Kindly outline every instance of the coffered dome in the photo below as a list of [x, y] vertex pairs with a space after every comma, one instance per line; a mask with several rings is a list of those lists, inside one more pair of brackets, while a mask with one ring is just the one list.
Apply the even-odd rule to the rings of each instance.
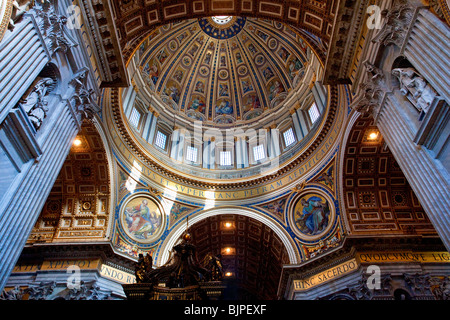
[[[321, 79], [323, 72], [322, 63], [310, 46], [313, 37], [284, 24], [274, 21], [232, 16], [217, 16], [182, 21], [164, 25], [156, 29], [139, 45], [127, 64], [128, 73], [133, 85], [122, 92], [122, 111], [127, 123], [127, 133], [145, 157], [180, 174], [196, 179], [200, 178], [216, 181], [243, 179], [258, 176], [267, 165], [277, 168], [287, 164], [312, 144], [326, 118], [328, 99], [327, 89], [315, 79]], [[314, 43], [314, 48], [321, 47]]]
[[146, 100], [155, 98], [161, 101], [163, 106], [159, 111], [176, 112], [180, 117], [203, 121], [205, 125], [216, 125], [221, 126], [247, 124], [259, 119], [282, 104], [290, 93], [304, 78], [312, 56], [311, 50], [307, 44], [299, 35], [283, 24], [275, 22], [250, 18], [225, 16], [189, 20], [163, 26], [151, 34], [140, 46], [134, 56], [133, 65], [137, 67], [143, 80], [143, 86], [140, 93], [146, 93]]

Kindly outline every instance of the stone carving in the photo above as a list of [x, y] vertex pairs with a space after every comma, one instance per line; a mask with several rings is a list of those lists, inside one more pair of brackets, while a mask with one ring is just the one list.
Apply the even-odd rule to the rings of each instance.
[[386, 46], [393, 44], [401, 47], [403, 44], [413, 16], [414, 8], [409, 5], [407, 1], [403, 0], [399, 5], [397, 5], [390, 9], [386, 9], [381, 12], [382, 17], [384, 18], [385, 22], [381, 29], [374, 37], [372, 41], [377, 43], [381, 43]]
[[449, 276], [446, 276], [442, 277], [434, 277], [430, 279], [430, 284], [431, 290], [433, 294], [437, 300], [450, 300], [450, 278]]
[[413, 275], [404, 273], [403, 276], [406, 284], [410, 286], [414, 293], [414, 295], [424, 296], [430, 294], [430, 280], [431, 278], [429, 274], [415, 274]]
[[36, 285], [32, 285], [28, 288], [26, 289], [26, 293], [30, 294], [29, 295], [29, 300], [46, 300], [48, 296], [52, 294], [56, 286], [56, 284], [53, 280], [52, 282], [40, 282], [42, 283]]
[[24, 290], [19, 287], [20, 286], [15, 286], [14, 288], [8, 291], [4, 290], [0, 295], [0, 300], [22, 300], [23, 295], [25, 294]]
[[373, 290], [370, 290], [367, 286], [367, 282], [368, 276], [364, 273], [361, 278], [356, 285], [350, 288], [349, 289], [349, 295], [353, 297], [354, 299], [359, 300], [371, 300], [373, 295]]
[[54, 296], [58, 288], [57, 283], [53, 281], [51, 282], [42, 282], [38, 284], [31, 284], [28, 288], [22, 289], [18, 286], [8, 291], [4, 290], [0, 296], [0, 300], [22, 300], [24, 295], [28, 294], [28, 300], [51, 300], [55, 298], [69, 300], [106, 300], [111, 298], [111, 291], [103, 290], [93, 281], [86, 283], [82, 280], [79, 286], [61, 291]]
[[51, 78], [38, 78], [34, 86], [32, 86], [27, 95], [26, 93], [26, 98], [22, 98], [19, 102], [19, 104], [23, 109], [28, 116], [34, 127], [36, 131], [40, 128], [43, 122], [44, 118], [46, 118], [48, 110], [47, 106], [48, 104], [46, 97], [51, 91], [54, 85], [55, 85], [55, 81]]
[[400, 92], [410, 100], [413, 105], [421, 112], [421, 116], [426, 113], [429, 109], [434, 99], [438, 94], [427, 82], [414, 68], [409, 67], [407, 68], [397, 68], [392, 70], [392, 74], [399, 80], [400, 88]]
[[365, 115], [372, 114], [375, 119], [380, 110], [385, 91], [384, 85], [383, 81], [384, 77], [382, 70], [378, 68], [371, 63], [366, 60], [363, 64], [366, 69], [367, 78], [366, 82], [359, 85], [360, 93], [359, 97], [351, 105], [352, 109]]
[[36, 3], [34, 9], [36, 13], [36, 16], [40, 18], [39, 28], [47, 43], [49, 50], [52, 54], [60, 50], [67, 53], [67, 50], [75, 45], [74, 40], [70, 38], [66, 35], [64, 31], [64, 27], [67, 22], [67, 17], [57, 14], [57, 12], [50, 0], [43, 0]]
[[75, 104], [75, 111], [80, 114], [82, 118], [88, 119], [92, 119], [96, 109], [95, 97], [95, 93], [93, 89], [88, 89], [86, 84], [88, 72], [88, 69], [83, 69], [74, 76], [70, 83], [75, 89], [75, 93], [73, 97], [73, 100]]
[[101, 300], [110, 299], [111, 291], [105, 292], [102, 291], [99, 286], [92, 282], [86, 283], [84, 281], [80, 281], [80, 286], [69, 289], [68, 293], [65, 298], [67, 300]]
[[380, 288], [369, 289], [367, 285], [370, 280], [368, 274], [363, 274], [357, 285], [353, 287], [349, 288], [348, 292], [350, 296], [354, 297], [357, 300], [378, 300], [393, 299], [392, 292], [392, 279], [390, 274], [384, 275], [380, 280]]

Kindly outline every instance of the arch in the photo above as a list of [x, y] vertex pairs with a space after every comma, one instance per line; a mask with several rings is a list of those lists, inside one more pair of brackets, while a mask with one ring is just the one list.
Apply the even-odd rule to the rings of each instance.
[[[229, 207], [219, 207], [206, 210], [195, 213], [189, 216], [189, 225], [194, 224], [206, 218], [217, 215], [229, 214], [246, 216], [259, 221], [268, 227], [280, 238], [288, 253], [290, 265], [299, 263], [299, 255], [295, 244], [290, 236], [283, 227], [272, 219], [250, 208], [234, 207]], [[158, 251], [158, 255], [155, 260], [158, 265], [162, 265], [168, 261], [170, 253], [170, 251], [180, 238], [183, 233], [186, 229], [186, 224], [182, 223], [178, 223], [169, 233], [161, 245]]]
[[28, 243], [43, 242], [94, 241], [102, 241], [107, 238], [109, 228], [112, 217], [110, 208], [113, 208], [113, 188], [114, 182], [112, 166], [112, 158], [105, 138], [105, 134], [98, 119], [94, 118], [92, 120], [86, 119], [81, 123], [80, 130], [74, 140], [78, 140], [78, 144], [73, 144], [62, 166], [37, 220], [28, 238]]
[[[419, 201], [376, 125], [372, 115], [361, 115], [355, 112], [349, 120], [347, 129], [345, 133], [340, 156], [340, 175], [339, 180], [343, 182], [340, 187], [342, 210], [347, 233], [351, 235], [380, 236], [385, 235], [417, 235], [436, 236], [436, 232]], [[376, 135], [371, 137], [372, 133]]]

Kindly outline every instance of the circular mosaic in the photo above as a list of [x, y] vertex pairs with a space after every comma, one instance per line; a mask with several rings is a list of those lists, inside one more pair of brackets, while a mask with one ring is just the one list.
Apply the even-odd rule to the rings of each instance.
[[278, 44], [278, 42], [274, 39], [270, 39], [268, 43], [269, 48], [273, 50], [276, 49], [276, 48]]
[[151, 243], [158, 239], [163, 230], [164, 220], [164, 216], [160, 208], [154, 200], [148, 196], [141, 194], [137, 194], [128, 200], [122, 207], [120, 215], [120, 219], [124, 232], [134, 241], [142, 243]]
[[318, 190], [314, 190], [312, 191], [305, 191], [296, 198], [294, 202], [293, 208], [290, 212], [290, 220], [292, 224], [294, 232], [300, 237], [305, 240], [317, 240], [326, 234], [332, 226], [335, 214], [335, 209], [332, 199], [324, 193]]
[[200, 73], [202, 76], [206, 76], [205, 77], [209, 75], [209, 69], [206, 67], [201, 67], [200, 69]]
[[224, 80], [228, 78], [229, 75], [227, 70], [223, 69], [225, 70], [220, 70], [218, 74], [220, 79]]
[[192, 61], [190, 57], [188, 56], [184, 56], [182, 60], [183, 65], [188, 67], [189, 66], [191, 65]]
[[169, 47], [171, 51], [174, 51], [178, 49], [178, 45], [176, 41], [175, 40], [171, 40], [169, 43]]

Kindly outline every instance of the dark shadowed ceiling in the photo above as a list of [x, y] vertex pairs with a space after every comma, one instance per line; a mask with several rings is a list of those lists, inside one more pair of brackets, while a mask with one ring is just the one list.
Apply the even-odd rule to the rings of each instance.
[[228, 286], [225, 292], [225, 299], [276, 299], [278, 286], [281, 273], [282, 265], [289, 263], [288, 254], [279, 237], [268, 227], [255, 219], [239, 215], [217, 215], [203, 220], [191, 226], [189, 230], [193, 238], [193, 243], [197, 248], [197, 255], [200, 262], [210, 252], [216, 255], [221, 254], [225, 272], [231, 272], [231, 277], [226, 277]]

